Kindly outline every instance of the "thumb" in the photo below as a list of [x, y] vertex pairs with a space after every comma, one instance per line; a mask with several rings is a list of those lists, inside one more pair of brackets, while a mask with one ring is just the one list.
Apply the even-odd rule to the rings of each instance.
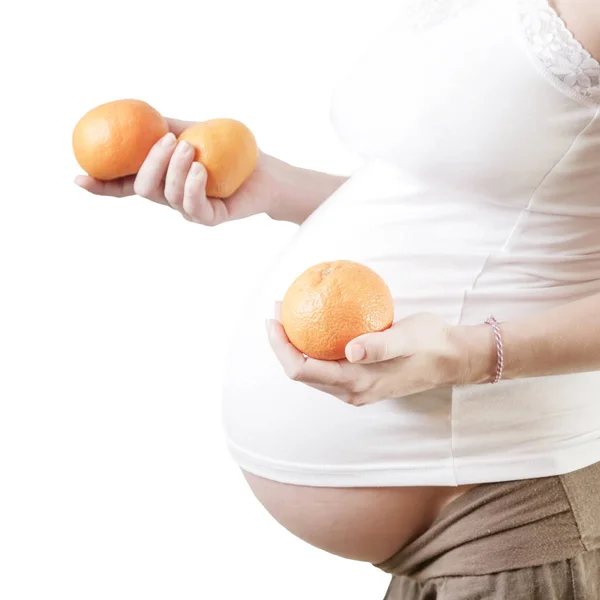
[[121, 197], [134, 195], [133, 184], [135, 176], [131, 176], [109, 181], [101, 181], [85, 175], [78, 175], [74, 181], [78, 186], [95, 195]]
[[358, 337], [348, 343], [345, 350], [346, 358], [352, 363], [368, 364], [377, 362], [381, 362], [395, 358], [409, 356], [412, 352], [410, 346], [410, 341], [408, 337], [402, 334], [402, 327], [395, 326], [382, 332], [367, 334]]

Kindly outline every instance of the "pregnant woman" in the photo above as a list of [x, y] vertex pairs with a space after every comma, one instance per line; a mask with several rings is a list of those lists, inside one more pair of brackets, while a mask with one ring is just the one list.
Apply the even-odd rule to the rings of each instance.
[[[600, 2], [590, 0], [412, 0], [335, 89], [331, 117], [341, 138], [364, 158], [364, 165], [348, 179], [300, 169], [263, 154], [253, 175], [233, 198], [223, 201], [205, 197], [206, 174], [185, 143], [176, 144], [175, 136], [189, 123], [170, 119], [171, 132], [152, 149], [137, 177], [107, 184], [81, 177], [77, 183], [95, 194], [138, 194], [178, 210], [187, 219], [210, 226], [262, 212], [301, 225], [248, 306], [233, 348], [223, 407], [228, 443], [252, 490], [275, 519], [306, 542], [343, 557], [369, 562], [394, 575], [386, 598], [391, 600], [596, 599], [600, 597], [600, 70]], [[395, 299], [395, 324], [389, 331], [353, 340], [346, 349], [347, 360], [328, 362], [307, 359], [289, 343], [272, 307], [296, 276], [316, 262], [351, 259], [375, 269], [387, 282]]]

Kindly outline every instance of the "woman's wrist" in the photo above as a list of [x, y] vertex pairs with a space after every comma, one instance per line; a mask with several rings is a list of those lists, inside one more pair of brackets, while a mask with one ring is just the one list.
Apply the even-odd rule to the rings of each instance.
[[498, 364], [498, 350], [492, 327], [486, 323], [476, 325], [459, 325], [451, 328], [449, 335], [457, 354], [457, 365], [452, 385], [467, 385], [492, 383], [496, 376]]
[[[600, 321], [599, 317], [600, 294], [595, 294], [548, 310], [506, 321], [500, 324], [503, 352], [503, 378], [508, 380], [588, 372], [600, 370]], [[472, 384], [492, 382], [495, 378], [498, 366], [498, 350], [492, 326], [485, 324], [473, 326], [455, 326], [450, 329], [450, 336], [461, 367], [457, 372], [455, 384]]]
[[265, 167], [270, 176], [273, 192], [267, 213], [272, 219], [288, 221], [300, 224], [349, 178], [345, 176], [334, 175], [293, 166], [272, 156], [263, 154]]

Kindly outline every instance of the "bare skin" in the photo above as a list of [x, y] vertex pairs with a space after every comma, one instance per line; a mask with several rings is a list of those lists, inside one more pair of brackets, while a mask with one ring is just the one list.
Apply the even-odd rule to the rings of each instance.
[[245, 472], [244, 475], [256, 497], [276, 520], [289, 531], [309, 544], [333, 554], [349, 559], [377, 564], [387, 559], [408, 543], [426, 531], [444, 507], [474, 486], [448, 487], [319, 488], [282, 484]]
[[600, 61], [600, 3], [595, 0], [552, 0], [551, 3], [559, 15], [565, 22], [567, 26], [591, 55]]
[[[374, 563], [382, 562], [427, 529], [444, 507], [473, 487], [324, 488], [288, 485], [244, 473], [252, 491], [273, 517], [296, 536], [317, 547], [346, 558]], [[152, 150], [137, 176], [105, 183], [83, 176], [77, 178], [78, 185], [97, 195], [125, 196], [136, 194], [177, 210], [186, 220], [210, 226], [264, 212], [276, 219], [300, 224], [329, 196], [346, 181], [346, 177], [297, 168], [261, 152], [257, 170], [233, 197], [224, 201], [205, 197], [206, 173], [202, 166], [193, 162], [193, 154], [186, 144], [177, 144], [175, 138], [190, 122], [169, 118], [170, 135], [164, 137]], [[503, 325], [506, 356], [505, 377], [513, 378], [600, 369], [600, 317], [597, 308], [600, 297], [592, 297], [556, 308], [552, 312]], [[382, 345], [368, 339], [359, 365], [348, 361], [347, 378], [324, 382], [341, 401], [352, 399], [364, 400], [357, 392], [359, 381], [372, 383], [369, 389], [376, 390], [384, 376], [391, 382], [397, 373], [380, 373], [376, 363], [392, 358], [385, 353], [396, 347], [393, 339]], [[495, 359], [486, 326], [454, 329], [451, 345], [464, 353], [456, 358], [463, 366], [464, 383], [482, 383], [490, 380]], [[553, 0], [552, 4], [574, 34], [595, 58], [600, 59], [600, 3], [596, 0]], [[314, 374], [314, 365], [306, 365], [303, 357], [291, 352], [275, 321], [274, 348], [284, 366], [299, 383], [323, 384]], [[428, 349], [419, 348], [424, 357], [433, 357]], [[403, 386], [417, 384], [403, 378]], [[443, 374], [438, 374], [434, 382], [444, 381]], [[319, 369], [319, 377], [328, 376], [326, 371]], [[372, 392], [367, 401], [378, 401]]]
[[177, 211], [188, 221], [207, 226], [212, 226], [262, 213], [268, 214], [271, 218], [300, 224], [329, 196], [346, 181], [349, 177], [318, 172], [293, 166], [260, 151], [257, 165], [253, 172], [236, 193], [225, 200], [207, 197], [205, 191], [207, 173], [202, 164], [194, 161], [194, 149], [186, 142], [177, 142], [177, 136], [194, 122], [168, 118], [169, 133], [156, 143], [147, 156], [138, 174], [106, 182], [96, 180], [88, 176], [79, 175], [74, 182], [94, 195], [124, 197], [136, 194], [153, 202], [167, 206]]
[[[300, 538], [315, 546], [344, 557], [378, 564], [393, 555], [402, 547], [429, 528], [442, 509], [474, 486], [451, 488], [364, 488], [340, 489], [299, 487], [276, 483], [245, 473], [246, 478], [256, 496], [275, 519]], [[529, 377], [596, 370], [600, 369], [600, 320], [597, 309], [600, 296], [593, 296], [531, 317], [503, 324], [506, 361], [505, 378]], [[269, 328], [271, 344], [284, 369], [294, 380], [327, 391], [343, 401], [358, 404], [378, 401], [377, 389], [386, 377], [385, 369], [376, 371], [370, 385], [365, 385], [371, 365], [393, 364], [393, 357], [406, 355], [406, 324], [398, 326], [398, 337], [390, 329], [386, 340], [379, 334], [360, 340], [363, 371], [355, 369], [352, 348], [347, 348], [348, 361], [342, 361], [349, 376], [344, 379], [329, 363], [322, 368], [291, 348], [278, 322], [272, 321]], [[489, 382], [494, 374], [495, 352], [488, 326], [454, 328], [448, 335], [450, 346], [456, 349], [456, 355], [449, 361], [456, 367], [451, 372], [460, 373], [461, 381], [449, 382], [440, 372], [438, 380], [445, 384]], [[556, 0], [554, 4], [561, 17], [593, 56], [600, 59], [600, 3], [590, 0]], [[402, 393], [412, 393], [423, 380], [413, 367], [410, 371], [417, 383], [396, 365], [388, 375], [391, 382], [400, 376]], [[430, 374], [440, 362], [431, 348], [414, 347], [412, 357], [421, 356]], [[444, 363], [451, 355], [444, 352]], [[365, 394], [365, 388], [376, 393]]]

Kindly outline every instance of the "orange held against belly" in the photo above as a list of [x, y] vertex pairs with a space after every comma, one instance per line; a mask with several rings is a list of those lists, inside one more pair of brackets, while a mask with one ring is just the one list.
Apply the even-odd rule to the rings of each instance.
[[201, 162], [206, 168], [208, 175], [206, 193], [208, 197], [225, 198], [230, 196], [238, 189], [254, 170], [258, 159], [258, 149], [254, 134], [242, 123], [233, 119], [214, 119], [192, 125], [181, 134], [179, 139], [184, 140], [191, 144], [196, 150], [195, 160]]
[[128, 99], [109, 102], [92, 109], [82, 117], [75, 127], [72, 139], [74, 154], [79, 164], [91, 177], [101, 180], [110, 180], [137, 173], [151, 148], [158, 140], [168, 132], [167, 122], [161, 114], [148, 104], [139, 100]]
[[336, 261], [317, 265], [310, 268], [297, 278], [285, 294], [281, 309], [282, 324], [291, 343], [304, 354], [313, 358], [325, 360], [337, 360], [345, 357], [345, 347], [353, 339], [364, 334], [382, 331], [391, 327], [394, 315], [394, 305], [391, 293], [384, 280], [370, 268], [355, 262], [347, 261]]

